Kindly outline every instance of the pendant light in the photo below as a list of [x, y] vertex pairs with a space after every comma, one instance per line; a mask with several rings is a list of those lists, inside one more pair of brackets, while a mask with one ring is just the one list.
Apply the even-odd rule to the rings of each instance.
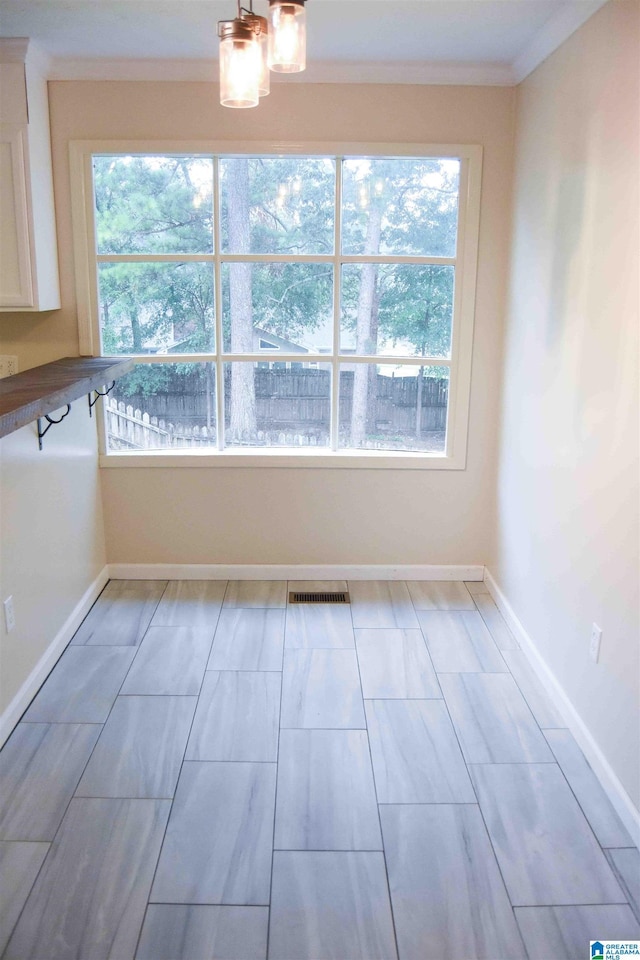
[[239, 16], [233, 20], [218, 22], [218, 33], [220, 40], [219, 58], [220, 74], [220, 103], [224, 106], [235, 108], [247, 108], [257, 106], [259, 99], [260, 75], [260, 49], [258, 39], [252, 26]]
[[269, 0], [269, 19], [254, 13], [252, 0], [248, 10], [242, 7], [238, 1], [238, 16], [232, 20], [218, 22], [220, 83], [220, 101], [223, 106], [235, 108], [247, 108], [256, 106], [260, 98], [270, 93], [270, 70], [283, 73], [291, 73], [303, 71], [306, 65], [306, 30], [304, 0]]
[[269, 0], [269, 22], [268, 61], [269, 69], [275, 72], [292, 73], [304, 71], [306, 64], [306, 25], [305, 0]]

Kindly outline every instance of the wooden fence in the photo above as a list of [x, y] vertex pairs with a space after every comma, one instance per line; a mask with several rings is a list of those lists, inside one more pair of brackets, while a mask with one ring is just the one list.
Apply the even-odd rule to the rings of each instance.
[[[207, 396], [204, 389], [194, 392], [187, 378], [174, 377], [165, 390], [150, 397], [135, 395], [124, 400], [109, 398], [106, 405], [107, 423], [111, 449], [141, 449], [212, 446], [218, 441], [215, 426], [207, 426]], [[258, 430], [250, 435], [235, 438], [236, 443], [255, 446], [326, 446], [328, 442], [330, 409], [330, 375], [328, 371], [311, 369], [295, 370], [257, 369], [254, 377]], [[416, 377], [391, 377], [375, 375], [372, 379], [376, 397], [367, 426], [374, 446], [376, 435], [384, 447], [396, 438], [400, 447], [404, 438], [415, 436], [418, 385]], [[423, 440], [446, 429], [448, 380], [423, 377], [421, 404], [421, 436]], [[344, 434], [348, 434], [352, 408], [353, 372], [343, 372], [340, 381], [339, 415]], [[225, 376], [225, 410], [230, 406], [230, 376]], [[216, 402], [209, 396], [209, 419]], [[145, 408], [153, 408], [152, 415]]]
[[215, 445], [217, 440], [215, 428], [180, 422], [175, 423], [166, 421], [125, 403], [114, 398], [108, 398], [106, 405], [107, 431], [111, 450], [126, 449], [148, 449], [174, 447], [203, 446]]

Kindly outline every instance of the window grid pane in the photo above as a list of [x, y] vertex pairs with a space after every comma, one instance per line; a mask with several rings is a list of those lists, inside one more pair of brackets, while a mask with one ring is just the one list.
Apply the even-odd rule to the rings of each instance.
[[213, 249], [213, 158], [200, 157], [120, 156], [107, 155], [93, 157], [93, 169], [97, 252], [101, 254], [134, 253], [138, 254], [211, 253]]
[[224, 364], [225, 428], [225, 447], [257, 447], [328, 448], [330, 443], [330, 427], [331, 363], [326, 363], [311, 367], [300, 362], [265, 361], [261, 362], [233, 362]]
[[[139, 215], [135, 231], [109, 230], [108, 220], [100, 210], [96, 217], [99, 242], [102, 353], [134, 353], [145, 358], [135, 372], [151, 381], [157, 363], [155, 392], [148, 404], [156, 413], [125, 402], [144, 420], [160, 422], [157, 410], [167, 413], [168, 397], [174, 396], [177, 381], [194, 391], [189, 441], [183, 428], [177, 443], [158, 442], [154, 445], [408, 450], [442, 455], [445, 451], [454, 298], [460, 160], [393, 158], [208, 158], [212, 188], [207, 192], [202, 171], [196, 193], [182, 190], [180, 212], [190, 211], [186, 232], [162, 221], [155, 238], [150, 216]], [[246, 225], [230, 215], [229, 182], [254, 162], [246, 199], [250, 200]], [[276, 192], [264, 205], [265, 223], [260, 223], [256, 182], [275, 169], [282, 176]], [[296, 174], [296, 162], [325, 166], [311, 186]], [[165, 176], [164, 158], [134, 171], [140, 176]], [[167, 364], [167, 353], [198, 355], [198, 362]], [[395, 180], [404, 180], [405, 196], [392, 201]], [[363, 164], [369, 164], [367, 198], [361, 193]], [[163, 393], [158, 384], [172, 380], [174, 394]], [[171, 198], [164, 194], [157, 206], [172, 210]], [[428, 214], [428, 228], [421, 235], [417, 225]], [[201, 242], [202, 224], [209, 224], [207, 244]], [[436, 194], [443, 193], [440, 229]], [[133, 238], [131, 250], [121, 249], [126, 237]], [[309, 222], [317, 233], [304, 239]], [[127, 296], [139, 309], [126, 309]], [[93, 158], [131, 162], [131, 158]], [[203, 376], [213, 392], [202, 389]], [[108, 450], [114, 451], [113, 427]], [[392, 170], [384, 182], [378, 174]], [[206, 215], [197, 212], [206, 200]]]
[[452, 257], [456, 254], [460, 168], [460, 160], [449, 158], [346, 157], [342, 164], [343, 213], [342, 252], [348, 254], [426, 255]]
[[308, 352], [332, 353], [333, 294], [333, 265], [291, 261], [286, 263], [270, 263], [226, 262], [222, 264], [221, 273], [222, 278], [224, 350], [228, 353], [260, 353], [264, 350], [304, 354]]
[[120, 452], [124, 450], [195, 449], [217, 449], [216, 385], [216, 368], [213, 362], [179, 364], [165, 363], [137, 365], [134, 370], [117, 381], [114, 389], [105, 400], [104, 414], [109, 452]]
[[399, 364], [353, 364], [343, 363], [340, 367], [340, 405], [339, 448], [407, 451], [440, 454], [445, 453], [449, 384], [449, 370], [445, 367], [410, 366]]
[[220, 230], [222, 251], [227, 254], [284, 254], [288, 255], [321, 254], [332, 255], [334, 251], [335, 181], [336, 158], [290, 157], [221, 157], [219, 162], [220, 178]]
[[451, 266], [402, 264], [378, 264], [364, 263], [343, 265], [341, 283], [341, 320], [340, 353], [402, 357], [416, 356], [450, 357], [453, 310], [455, 268]]
[[209, 353], [215, 351], [213, 264], [176, 261], [171, 263], [147, 262], [121, 263], [99, 263], [98, 268], [100, 327], [102, 352], [109, 355], [141, 355], [177, 353]]

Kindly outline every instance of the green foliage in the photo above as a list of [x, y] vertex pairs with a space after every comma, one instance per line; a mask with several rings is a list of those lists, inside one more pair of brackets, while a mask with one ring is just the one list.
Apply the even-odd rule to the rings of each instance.
[[[213, 168], [211, 159], [148, 157], [94, 157], [95, 210], [98, 253], [106, 254], [208, 253], [212, 251], [212, 194]], [[167, 263], [142, 261], [134, 263], [101, 263], [99, 274], [101, 322], [103, 353], [161, 353], [178, 348], [182, 353], [213, 350], [213, 268], [208, 263]]]
[[[213, 249], [212, 161], [208, 158], [103, 156], [93, 159], [99, 253], [207, 253]], [[345, 161], [343, 172], [342, 248], [347, 253], [361, 253], [372, 204], [382, 206], [381, 254], [450, 256], [454, 253], [457, 224], [458, 163], [430, 158], [356, 158]], [[103, 350], [110, 353], [200, 352], [213, 350], [213, 272], [209, 264], [103, 263], [100, 272]], [[327, 158], [249, 158], [250, 252], [288, 254], [333, 253], [335, 160]], [[390, 344], [413, 353], [448, 354], [453, 290], [452, 268], [399, 265], [377, 269], [376, 298], [379, 310], [374, 348]], [[274, 264], [252, 268], [252, 315], [257, 326], [294, 341], [330, 322], [332, 307], [331, 272], [324, 264]], [[354, 327], [358, 287], [358, 267], [343, 270], [343, 321], [345, 332]], [[233, 157], [221, 160], [221, 245], [228, 253], [228, 198], [226, 182]], [[228, 284], [223, 285], [224, 330], [229, 331]]]
[[[446, 159], [383, 158], [345, 161], [343, 182], [343, 252], [353, 254], [363, 254], [368, 221], [375, 204], [383, 215], [378, 254], [403, 256], [454, 256], [456, 247], [459, 162]], [[374, 302], [377, 312], [371, 319], [371, 334], [368, 353], [401, 352], [407, 354], [449, 356], [453, 302], [454, 269], [449, 266], [398, 264], [377, 266]], [[352, 343], [356, 322], [361, 266], [348, 265], [343, 268], [342, 309], [343, 346]]]
[[[276, 157], [272, 158], [249, 158], [247, 162], [249, 209], [248, 251], [231, 250], [229, 239], [230, 225], [234, 212], [229, 206], [229, 182], [238, 170], [240, 161], [234, 158], [223, 158], [220, 163], [221, 203], [221, 248], [227, 253], [249, 252], [259, 254], [298, 255], [333, 254], [335, 233], [334, 218], [335, 161], [329, 158]], [[298, 344], [314, 344], [313, 331], [324, 325], [330, 328], [332, 312], [332, 268], [322, 264], [273, 263], [253, 266], [251, 272], [251, 297], [252, 325]], [[225, 346], [231, 342], [231, 310], [228, 281], [235, 265], [230, 263], [223, 266], [223, 325]]]
[[136, 396], [153, 397], [158, 393], [167, 391], [171, 382], [171, 368], [164, 364], [142, 364], [134, 367], [132, 371], [119, 380], [117, 386], [117, 398], [125, 400], [130, 397]]
[[[332, 255], [334, 248], [334, 230], [335, 159], [330, 158], [286, 157], [248, 158], [250, 251], [255, 254]], [[228, 225], [230, 215], [227, 185], [233, 166], [239, 162], [233, 158], [225, 158], [220, 161], [221, 204], [221, 248], [226, 254], [241, 252], [229, 248]]]
[[[94, 162], [97, 245], [99, 254], [210, 254], [214, 248], [213, 161], [203, 157], [95, 156]], [[457, 230], [459, 163], [454, 160], [427, 158], [350, 158], [343, 163], [342, 252], [361, 255], [372, 210], [382, 215], [378, 253], [402, 256], [454, 256]], [[99, 273], [103, 353], [161, 354], [211, 352], [214, 348], [214, 308], [213, 263], [142, 261], [131, 263], [101, 263]], [[334, 207], [335, 159], [312, 157], [271, 157], [248, 159], [249, 241], [251, 253], [298, 255], [333, 254], [335, 238]], [[455, 269], [445, 265], [385, 264], [377, 266], [368, 353], [449, 356]], [[311, 346], [329, 342], [333, 308], [333, 268], [327, 264], [274, 263], [254, 265], [251, 270], [251, 323], [295, 343]], [[346, 264], [341, 277], [342, 347], [353, 345], [362, 267]], [[229, 254], [229, 194], [227, 186], [234, 157], [220, 160], [220, 247]], [[154, 365], [138, 372], [140, 383], [131, 392], [151, 393], [162, 386], [162, 367]], [[229, 273], [234, 264], [222, 265], [223, 330], [226, 344], [230, 339]]]
[[212, 203], [213, 167], [211, 158], [117, 156], [96, 156], [93, 163], [97, 244], [99, 254], [212, 253], [212, 241], [213, 209]]

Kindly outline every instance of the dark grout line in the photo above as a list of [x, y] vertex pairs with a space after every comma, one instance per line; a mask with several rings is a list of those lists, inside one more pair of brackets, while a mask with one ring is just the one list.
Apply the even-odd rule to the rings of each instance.
[[278, 785], [279, 777], [280, 742], [284, 679], [284, 660], [285, 656], [284, 647], [286, 632], [288, 613], [288, 606], [285, 610], [283, 630], [282, 667], [282, 673], [280, 685], [280, 699], [278, 717], [278, 731], [276, 751], [276, 760], [275, 783], [272, 835], [271, 858], [271, 866], [269, 882], [269, 895], [267, 927], [266, 944], [266, 958], [269, 954], [269, 950], [271, 930], [273, 881], [275, 844], [275, 832], [277, 817]]
[[275, 610], [284, 611], [288, 609], [288, 604], [268, 604], [264, 605], [258, 604], [227, 604], [223, 601], [221, 611], [252, 610]]
[[325, 853], [338, 854], [361, 853], [384, 853], [384, 847], [382, 846], [375, 848], [362, 848], [358, 847], [350, 848], [312, 848], [290, 847], [273, 847], [274, 852], [310, 853]]
[[272, 673], [281, 674], [284, 670], [261, 670], [253, 669], [213, 668], [207, 668], [204, 673]]
[[[134, 958], [138, 951], [143, 928], [150, 900], [151, 893], [155, 882], [158, 868], [165, 842], [168, 828], [173, 811], [173, 806], [178, 789], [185, 761], [186, 752], [193, 729], [199, 705], [199, 700], [202, 690], [206, 673], [205, 668], [199, 687], [188, 733], [185, 739], [181, 762], [175, 783], [174, 794], [170, 801], [170, 806], [158, 852], [157, 857], [148, 891], [149, 891], [139, 930], [134, 953]], [[211, 653], [219, 620], [220, 612], [212, 635], [207, 654], [207, 664]]]
[[369, 627], [353, 627], [355, 633], [376, 631], [385, 632], [403, 632], [401, 633], [410, 632], [420, 633], [422, 632], [420, 627], [410, 626], [382, 626], [377, 625]]
[[436, 671], [438, 676], [449, 676], [447, 675], [460, 676], [470, 675], [477, 676], [502, 676], [509, 675], [516, 682], [506, 664], [507, 668], [506, 670], [499, 671], [493, 670], [489, 671], [485, 670], [477, 670], [473, 671], [467, 670], [446, 670]]
[[355, 645], [351, 646], [326, 646], [316, 645], [296, 646], [286, 645], [285, 643], [284, 651], [293, 651], [302, 650], [306, 651], [315, 650], [341, 651], [348, 650], [355, 650]]
[[378, 803], [378, 807], [387, 806], [403, 806], [420, 807], [443, 806], [462, 806], [479, 807], [478, 801], [406, 801], [402, 802], [394, 801], [383, 801]]
[[421, 697], [382, 697], [378, 696], [370, 697], [363, 697], [363, 703], [372, 702], [376, 702], [380, 701], [385, 702], [418, 702], [439, 701], [444, 700], [444, 696]]
[[75, 649], [113, 648], [135, 649], [137, 650], [141, 646], [142, 640], [146, 634], [146, 630], [142, 637], [136, 644], [114, 643], [92, 643], [88, 642], [82, 643], [74, 643], [72, 639], [66, 649], [72, 648]]
[[200, 906], [205, 907], [243, 907], [259, 909], [269, 909], [269, 904], [265, 903], [236, 903], [216, 901], [199, 901], [195, 902], [187, 901], [177, 901], [149, 900], [146, 906], [181, 906], [196, 907]]
[[16, 842], [41, 843], [46, 845], [48, 849], [36, 874], [25, 898], [22, 906], [12, 926], [8, 932], [5, 949], [2, 955], [4, 959], [11, 940], [34, 889], [39, 877], [50, 854], [53, 841], [3, 841], [1, 842]]
[[78, 795], [77, 793], [73, 795], [72, 799], [77, 800], [107, 800], [120, 801], [124, 800], [129, 801], [135, 801], [139, 800], [144, 801], [172, 801], [175, 795], [159, 796], [146, 796], [100, 795], [91, 794], [83, 795]]
[[59, 720], [39, 720], [35, 721], [20, 721], [14, 729], [17, 730], [18, 726], [33, 725], [75, 725], [98, 726], [104, 726], [104, 722], [98, 721], [70, 720], [63, 721]]
[[594, 903], [577, 903], [573, 902], [565, 903], [548, 903], [542, 904], [518, 903], [512, 905], [514, 909], [559, 908], [574, 907], [585, 907], [587, 908], [605, 906], [629, 906], [628, 901], [614, 901], [600, 902]]
[[269, 673], [282, 674], [283, 670], [282, 668], [276, 670], [254, 669], [219, 668], [208, 668], [204, 673], [256, 673], [265, 674]]
[[517, 765], [525, 765], [525, 766], [542, 764], [551, 765], [558, 765], [554, 757], [553, 759], [549, 760], [517, 761], [469, 761], [465, 761], [469, 767], [482, 766], [493, 766], [506, 765], [510, 766]]
[[[172, 797], [167, 798], [170, 805], [162, 836], [162, 841], [158, 849], [158, 853], [149, 886], [149, 891], [140, 926], [134, 952], [134, 958], [137, 953], [140, 945], [140, 941], [149, 906], [149, 898], [155, 882], [159, 864], [173, 810], [173, 806], [180, 782], [185, 761], [185, 757], [193, 729], [200, 700], [206, 672], [206, 665], [209, 661], [220, 617], [220, 612], [222, 608], [222, 602], [221, 602], [216, 620], [216, 624], [211, 634], [211, 640], [207, 654], [207, 658], [205, 662], [205, 669], [202, 674], [202, 678], [196, 696], [196, 703], [191, 718], [191, 722], [184, 743], [184, 748], [182, 752], [182, 759], [176, 780]], [[134, 657], [131, 663], [120, 688], [121, 691], [136, 658]], [[169, 587], [171, 581], [167, 581], [167, 585], [164, 590], [162, 595], [163, 597]], [[130, 696], [135, 696], [135, 694], [130, 694]], [[226, 593], [227, 587], [224, 588]], [[157, 605], [154, 615], [157, 609]]]
[[627, 895], [629, 907], [640, 925], [640, 903], [632, 891], [621, 871], [616, 864], [613, 857], [609, 855], [608, 851], [615, 849], [631, 849], [637, 851], [637, 847], [630, 848], [608, 848], [604, 850], [604, 855], [623, 894]]
[[[473, 791], [481, 820], [485, 830], [486, 836], [493, 854], [495, 864], [502, 883], [505, 899], [511, 906], [513, 919], [516, 924], [516, 928], [520, 933], [513, 909], [513, 905], [499, 859], [486, 820], [474, 782], [471, 774], [470, 765], [467, 761], [452, 717], [446, 699], [443, 699], [448, 718], [458, 745], [459, 750]], [[521, 941], [526, 949], [522, 935], [520, 934]]]
[[[396, 921], [391, 892], [391, 886], [386, 851], [384, 845], [384, 838], [376, 778], [374, 766], [364, 698], [361, 671], [358, 651], [356, 643], [356, 660], [358, 671], [365, 723], [367, 746], [369, 754], [370, 765], [377, 810], [378, 820], [378, 824], [382, 846], [382, 855], [384, 867], [387, 891], [393, 934], [394, 942], [396, 950], [396, 956], [400, 957], [399, 943], [396, 925]], [[354, 639], [355, 637], [355, 626], [354, 628]]]
[[[613, 872], [614, 877], [617, 881], [623, 893], [626, 892], [626, 886], [612, 864], [606, 856], [605, 850], [615, 848], [605, 848], [600, 842], [595, 829], [583, 806], [581, 801], [576, 792], [573, 788], [564, 770], [562, 765], [556, 756], [551, 745], [552, 744], [548, 744], [556, 763], [565, 782], [571, 794], [574, 798], [595, 841]], [[613, 811], [625, 830], [627, 829], [625, 825], [611, 804]], [[610, 803], [609, 799], [605, 795], [607, 802]]]
[[367, 730], [366, 725], [359, 727], [288, 727], [281, 727], [281, 730], [304, 730], [308, 731], [317, 730], [332, 731], [336, 732], [345, 731], [358, 731]]
[[130, 692], [132, 693], [118, 693], [117, 699], [132, 698], [134, 697], [139, 698], [187, 698], [198, 699], [199, 694], [195, 693], [161, 693], [155, 694]]
[[261, 764], [274, 766], [277, 765], [277, 760], [236, 760], [214, 759], [192, 759], [185, 756], [182, 765], [189, 763], [198, 764], [212, 763], [228, 764], [232, 763], [237, 764]]

